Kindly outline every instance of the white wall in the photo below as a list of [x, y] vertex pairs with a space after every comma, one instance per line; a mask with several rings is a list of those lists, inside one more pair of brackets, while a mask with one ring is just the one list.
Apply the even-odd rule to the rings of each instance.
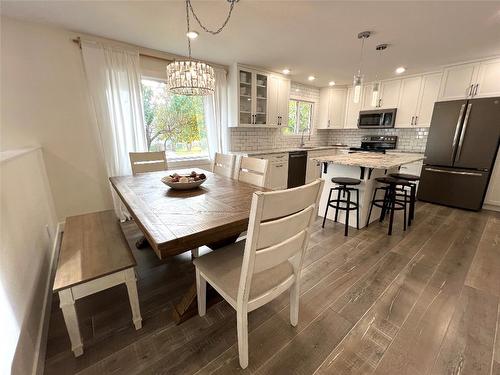
[[83, 67], [79, 49], [71, 40], [76, 35], [64, 30], [1, 17], [1, 83], [0, 150], [15, 149], [38, 144], [43, 147], [46, 167], [58, 219], [63, 221], [66, 216], [112, 208], [110, 192], [97, 134], [87, 94]]
[[[50, 272], [53, 246], [56, 236], [56, 216], [52, 197], [46, 174], [41, 149], [35, 149], [16, 157], [0, 161], [0, 173], [1, 177], [0, 190], [1, 207], [0, 214], [0, 318], [2, 325], [0, 340], [0, 374], [9, 374], [12, 363], [12, 374], [30, 374], [37, 356], [43, 324], [45, 301]], [[0, 153], [2, 160], [6, 153]]]

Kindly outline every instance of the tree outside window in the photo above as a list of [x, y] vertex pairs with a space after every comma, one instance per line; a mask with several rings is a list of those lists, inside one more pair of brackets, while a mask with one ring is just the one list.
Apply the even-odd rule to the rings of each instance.
[[203, 101], [202, 97], [177, 95], [169, 93], [164, 82], [152, 80], [142, 79], [142, 87], [144, 118], [148, 151], [165, 151], [169, 159], [203, 157], [208, 157], [208, 146], [206, 134], [206, 127], [204, 121]]
[[283, 130], [284, 134], [288, 134], [291, 135], [296, 134], [300, 134], [303, 130], [307, 129], [311, 129], [313, 108], [313, 103], [311, 102], [296, 100], [289, 100], [289, 109], [288, 126]]

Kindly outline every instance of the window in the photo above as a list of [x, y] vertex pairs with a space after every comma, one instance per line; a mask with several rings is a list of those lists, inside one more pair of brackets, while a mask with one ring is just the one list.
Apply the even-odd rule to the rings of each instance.
[[312, 123], [313, 103], [311, 102], [296, 100], [289, 100], [289, 109], [288, 126], [284, 130], [284, 134], [288, 134], [291, 135], [295, 134], [299, 134], [305, 129], [310, 129]]
[[142, 86], [143, 102], [147, 144], [149, 151], [165, 151], [168, 159], [197, 158], [203, 158], [208, 157], [208, 147], [202, 97], [177, 95], [169, 93], [165, 83], [157, 80], [143, 79]]

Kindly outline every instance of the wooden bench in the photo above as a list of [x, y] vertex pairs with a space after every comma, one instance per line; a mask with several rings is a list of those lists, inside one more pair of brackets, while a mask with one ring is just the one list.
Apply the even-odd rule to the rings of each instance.
[[75, 306], [76, 300], [122, 283], [126, 283], [132, 312], [132, 318], [136, 329], [141, 329], [142, 321], [137, 293], [136, 280], [134, 269], [136, 262], [126, 241], [114, 212], [106, 211], [70, 217], [66, 221], [53, 290], [59, 294], [60, 304], [71, 342], [71, 346], [75, 356], [83, 355], [83, 346]]

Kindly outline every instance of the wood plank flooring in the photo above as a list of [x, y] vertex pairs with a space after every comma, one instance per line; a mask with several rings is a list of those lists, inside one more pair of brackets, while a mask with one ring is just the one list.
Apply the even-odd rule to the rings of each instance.
[[56, 296], [53, 301], [45, 367], [45, 374], [227, 374], [244, 373], [267, 374], [345, 374], [422, 375], [433, 374], [474, 375], [500, 375], [500, 213], [485, 211], [478, 213], [419, 203], [414, 224], [406, 232], [402, 232], [401, 217], [397, 216], [393, 236], [386, 236], [387, 224], [377, 222], [361, 230], [350, 230], [349, 237], [343, 237], [343, 225], [328, 222], [324, 230], [316, 221], [302, 272], [299, 324], [294, 328], [289, 325], [288, 297], [286, 293], [249, 315], [249, 367], [242, 371], [238, 364], [235, 311], [224, 301], [208, 309], [205, 317], [195, 317], [178, 326], [174, 324], [170, 311], [193, 281], [194, 273], [189, 252], [163, 262], [159, 261], [151, 249], [137, 250], [132, 245], [141, 235], [134, 223], [123, 224], [125, 232], [137, 261], [138, 285], [144, 327], [137, 332], [133, 326], [125, 287], [119, 286], [78, 301], [77, 305], [84, 345], [84, 356], [74, 359]]

